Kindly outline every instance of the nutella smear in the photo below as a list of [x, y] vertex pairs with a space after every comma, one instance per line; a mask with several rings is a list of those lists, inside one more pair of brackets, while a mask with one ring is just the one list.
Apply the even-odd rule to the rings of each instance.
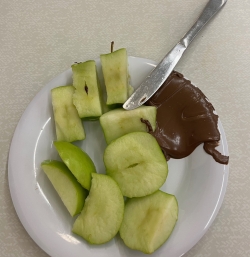
[[158, 107], [157, 108], [157, 128], [153, 133], [149, 125], [147, 126], [151, 134], [156, 138], [164, 153], [167, 159], [172, 158], [183, 158], [191, 154], [198, 145], [204, 142], [204, 150], [214, 158], [218, 162], [222, 164], [228, 164], [229, 158], [228, 156], [224, 156], [215, 149], [218, 146], [220, 138], [220, 134], [218, 128], [218, 115], [214, 114], [214, 109], [212, 105], [207, 99], [200, 89], [191, 84], [191, 82], [184, 78], [183, 75], [175, 71], [174, 70], [161, 87], [146, 104]]

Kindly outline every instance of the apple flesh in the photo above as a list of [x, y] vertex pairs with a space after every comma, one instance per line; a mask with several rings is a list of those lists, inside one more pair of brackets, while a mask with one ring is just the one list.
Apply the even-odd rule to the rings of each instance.
[[141, 106], [141, 107], [128, 111], [121, 108], [116, 109], [108, 112], [104, 114], [100, 117], [100, 123], [102, 127], [105, 137], [107, 144], [116, 139], [126, 134], [133, 132], [147, 132], [148, 130], [147, 125], [142, 120], [149, 122], [149, 123], [153, 132], [156, 127], [156, 111], [157, 111], [156, 107], [150, 106]]
[[72, 231], [82, 237], [87, 241], [92, 244], [102, 244], [107, 242], [111, 240], [118, 232], [123, 218], [124, 210], [124, 202], [122, 194], [119, 187], [115, 181], [110, 177], [106, 175], [93, 173], [92, 176], [92, 182], [90, 191], [85, 203], [85, 204], [81, 213], [74, 223]]
[[178, 218], [178, 204], [176, 199], [174, 195], [171, 195], [161, 191], [157, 191], [150, 195], [144, 197], [138, 198], [128, 199], [125, 206], [124, 217], [120, 230], [120, 235], [124, 242], [129, 248], [141, 251], [147, 254], [151, 254], [157, 249], [168, 239], [174, 228]]
[[103, 54], [100, 56], [102, 68], [107, 95], [107, 105], [120, 104], [124, 103], [126, 101], [131, 90], [131, 87], [129, 86], [128, 63], [127, 53], [125, 47], [116, 51], [112, 52], [108, 54]]
[[89, 190], [91, 185], [91, 175], [92, 173], [96, 173], [96, 169], [94, 164], [90, 157], [83, 150], [76, 146], [70, 143], [66, 142], [60, 142], [58, 141], [53, 143], [59, 155], [63, 161], [72, 173], [76, 178], [79, 183], [86, 189]]
[[60, 141], [64, 141], [71, 142], [79, 140], [83, 140], [85, 138], [85, 134], [82, 122], [74, 105], [72, 99], [74, 92], [74, 88], [71, 84], [67, 86], [63, 86], [55, 88], [51, 90], [52, 103], [54, 116], [57, 140]]
[[148, 133], [144, 132], [132, 132], [121, 137], [111, 142], [104, 151], [104, 162], [107, 174], [111, 176], [118, 184], [124, 196], [131, 198], [134, 197], [142, 197], [151, 194], [159, 189], [164, 183], [167, 177], [168, 171], [168, 165], [159, 145], [154, 137]]
[[85, 199], [87, 196], [87, 190], [83, 189], [81, 185], [77, 181], [65, 164], [62, 162], [54, 160], [50, 160], [42, 162], [41, 166], [43, 170], [47, 176], [60, 197], [65, 206], [69, 212], [72, 217], [80, 213], [84, 205]]
[[73, 95], [73, 102], [78, 112], [80, 118], [89, 119], [96, 119], [102, 115], [102, 105], [101, 94], [102, 94], [97, 73], [95, 61], [92, 60], [80, 63], [76, 63], [72, 65], [73, 81], [73, 86], [75, 87], [75, 91]]

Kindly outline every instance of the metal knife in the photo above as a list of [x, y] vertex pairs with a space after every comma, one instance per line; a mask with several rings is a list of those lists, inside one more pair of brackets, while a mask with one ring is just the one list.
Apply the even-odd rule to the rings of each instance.
[[210, 0], [207, 4], [203, 11], [195, 23], [179, 42], [160, 62], [146, 78], [144, 81], [123, 105], [123, 109], [130, 110], [135, 109], [143, 104], [159, 89], [171, 73], [183, 54], [195, 37], [214, 15], [226, 4], [227, 0]]

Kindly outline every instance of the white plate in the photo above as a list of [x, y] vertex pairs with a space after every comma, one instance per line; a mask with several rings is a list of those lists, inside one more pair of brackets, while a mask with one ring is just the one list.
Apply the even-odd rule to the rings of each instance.
[[[39, 166], [42, 161], [48, 159], [58, 159], [58, 155], [51, 144], [55, 137], [50, 94], [50, 90], [55, 87], [72, 83], [71, 75], [71, 68], [51, 81], [34, 97], [21, 118], [14, 134], [10, 150], [8, 168], [10, 190], [13, 202], [18, 215], [23, 225], [29, 234], [38, 245], [52, 257], [78, 257], [82, 256], [91, 257], [148, 256], [137, 251], [129, 250], [118, 236], [109, 243], [99, 246], [89, 245], [82, 239], [71, 232], [73, 220], [67, 212], [47, 178]], [[162, 188], [166, 192], [176, 195], [179, 203], [179, 218], [176, 226], [169, 240], [151, 256], [164, 257], [178, 257], [184, 254], [197, 243], [207, 230], [215, 218], [222, 203], [227, 184], [229, 167], [215, 162], [212, 157], [204, 152], [200, 145], [189, 157], [179, 160], [170, 159], [169, 164], [169, 174], [166, 182]], [[93, 122], [83, 122], [87, 136], [85, 140], [77, 143], [88, 153], [96, 165], [98, 173], [105, 173], [102, 155], [106, 144], [98, 121]], [[152, 61], [140, 58], [129, 57], [129, 67], [132, 85], [137, 87], [156, 64]], [[227, 142], [221, 122], [219, 120], [219, 129], [221, 133], [221, 142], [218, 150], [225, 155], [228, 155]], [[101, 81], [103, 81], [99, 59], [97, 62], [97, 66]]]

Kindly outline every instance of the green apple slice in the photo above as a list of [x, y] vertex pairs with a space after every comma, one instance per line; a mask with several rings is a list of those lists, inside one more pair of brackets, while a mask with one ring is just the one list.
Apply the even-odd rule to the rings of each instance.
[[149, 123], [151, 131], [154, 131], [156, 127], [156, 115], [157, 109], [153, 106], [141, 106], [141, 107], [128, 111], [121, 108], [116, 109], [108, 112], [104, 114], [100, 117], [100, 123], [102, 127], [105, 137], [107, 144], [116, 139], [126, 134], [133, 132], [147, 132], [149, 129], [145, 123]]
[[75, 92], [73, 95], [73, 102], [79, 114], [80, 118], [89, 119], [95, 119], [102, 115], [102, 109], [101, 90], [97, 73], [95, 61], [90, 60], [85, 62], [80, 63], [76, 63], [72, 65], [73, 81], [73, 85], [75, 88]]
[[60, 141], [64, 141], [71, 142], [79, 140], [83, 140], [85, 138], [85, 134], [82, 122], [73, 103], [72, 97], [74, 93], [74, 88], [71, 84], [67, 86], [63, 86], [55, 88], [51, 90], [52, 103], [54, 116], [57, 140]]
[[42, 162], [41, 166], [47, 176], [60, 197], [65, 206], [71, 215], [71, 216], [75, 216], [81, 212], [84, 205], [85, 199], [87, 196], [87, 192], [77, 181], [65, 164], [62, 162], [54, 160], [50, 160]]
[[168, 239], [174, 228], [178, 218], [178, 204], [176, 199], [174, 195], [167, 194], [161, 191], [157, 191], [150, 195], [144, 197], [138, 198], [128, 199], [125, 206], [124, 217], [120, 230], [120, 235], [124, 242], [129, 248], [141, 251], [147, 254], [151, 254], [157, 249]]
[[123, 197], [118, 185], [113, 179], [106, 175], [93, 173], [92, 176], [92, 183], [89, 195], [86, 200], [84, 207], [81, 213], [74, 223], [72, 231], [82, 237], [87, 241], [92, 244], [101, 244], [105, 243], [109, 241], [116, 235], [119, 230], [123, 218], [124, 210], [124, 202]]
[[128, 71], [128, 61], [126, 49], [123, 48], [116, 51], [112, 52], [108, 54], [103, 54], [100, 56], [102, 68], [107, 95], [107, 105], [120, 104], [124, 103], [127, 100], [130, 89], [128, 80], [129, 76]]
[[60, 156], [63, 161], [72, 173], [76, 178], [79, 183], [86, 189], [89, 190], [91, 185], [91, 175], [92, 173], [96, 173], [96, 169], [94, 164], [90, 157], [83, 150], [76, 146], [70, 143], [66, 142], [60, 142], [58, 141], [53, 143]]
[[159, 189], [164, 183], [167, 177], [168, 171], [168, 165], [159, 145], [154, 137], [148, 133], [144, 132], [132, 132], [121, 137], [111, 142], [104, 151], [104, 162], [107, 174], [111, 176], [118, 184], [124, 196], [130, 197], [139, 197], [151, 194]]

